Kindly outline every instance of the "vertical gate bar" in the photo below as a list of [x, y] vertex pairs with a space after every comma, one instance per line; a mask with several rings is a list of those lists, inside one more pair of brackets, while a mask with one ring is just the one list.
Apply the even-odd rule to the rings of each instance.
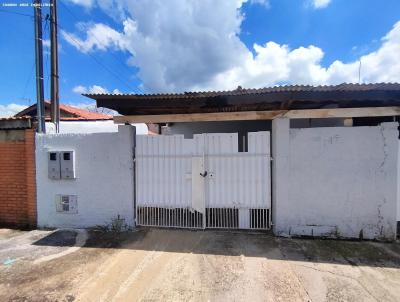
[[267, 211], [263, 210], [263, 223], [262, 226], [264, 230], [266, 227], [266, 212]]
[[174, 217], [175, 215], [173, 223], [174, 227], [178, 226], [177, 225], [177, 215], [178, 217], [177, 212], [177, 208], [174, 208]]
[[224, 214], [223, 212], [224, 216], [223, 214], [224, 218], [224, 225], [225, 229], [227, 226], [226, 215], [227, 209], [224, 209]]

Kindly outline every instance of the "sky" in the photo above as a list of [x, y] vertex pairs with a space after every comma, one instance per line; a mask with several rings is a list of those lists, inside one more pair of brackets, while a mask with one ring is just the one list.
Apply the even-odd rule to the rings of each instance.
[[[80, 94], [85, 93], [145, 93], [235, 89], [236, 87], [251, 88], [296, 84], [323, 85], [344, 83], [400, 82], [400, 0], [181, 0], [58, 0], [60, 101], [66, 104], [82, 107], [90, 106], [93, 102]], [[36, 102], [34, 52], [33, 8], [20, 6], [27, 1], [0, 0], [0, 116], [9, 116]], [[49, 12], [48, 7], [43, 7], [44, 73], [45, 98], [49, 100], [50, 82], [49, 24], [45, 17]]]

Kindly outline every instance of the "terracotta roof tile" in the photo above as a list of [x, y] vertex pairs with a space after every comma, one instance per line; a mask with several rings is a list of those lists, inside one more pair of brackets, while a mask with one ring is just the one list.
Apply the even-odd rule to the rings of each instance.
[[75, 115], [75, 117], [69, 117], [71, 118], [65, 117], [60, 119], [63, 120], [70, 120], [74, 119], [81, 120], [111, 120], [113, 117], [110, 115], [105, 114], [101, 113], [93, 112], [87, 110], [74, 107], [61, 104], [60, 105], [60, 111], [62, 110], [69, 113], [73, 115]]
[[[88, 110], [84, 109], [77, 108], [69, 105], [60, 104], [60, 110], [61, 114], [60, 119], [62, 121], [85, 121], [108, 120], [112, 120], [112, 115], [103, 114], [103, 113], [92, 112]], [[29, 107], [16, 114], [15, 117], [19, 117], [28, 115], [32, 115], [32, 111], [36, 111], [36, 104], [34, 104]], [[50, 102], [45, 101], [45, 107], [48, 108], [50, 107]], [[45, 119], [50, 121], [50, 116], [46, 116]], [[62, 112], [72, 116], [63, 116]]]

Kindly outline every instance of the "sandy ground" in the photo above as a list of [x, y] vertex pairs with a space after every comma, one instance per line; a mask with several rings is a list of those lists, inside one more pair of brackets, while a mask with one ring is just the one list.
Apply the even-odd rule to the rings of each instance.
[[0, 229], [0, 301], [400, 301], [400, 243], [358, 242], [275, 238], [269, 234], [239, 232], [142, 229], [133, 233], [119, 234], [67, 230], [19, 232]]

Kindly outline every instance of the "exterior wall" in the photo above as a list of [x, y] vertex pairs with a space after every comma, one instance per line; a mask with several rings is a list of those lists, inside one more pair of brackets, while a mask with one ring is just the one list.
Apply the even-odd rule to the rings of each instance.
[[[397, 196], [398, 200], [397, 205], [397, 221], [400, 222], [400, 147], [399, 145], [398, 162], [398, 183]], [[399, 139], [399, 143], [400, 145], [400, 141]], [[399, 224], [400, 226], [400, 223]]]
[[[372, 127], [344, 127], [293, 129], [288, 129], [288, 122], [278, 120], [274, 125], [273, 135], [282, 135], [273, 147], [274, 169], [275, 175], [274, 184], [273, 220], [275, 234], [283, 236], [297, 235], [342, 237], [372, 239], [395, 239], [396, 227], [398, 143], [397, 123], [384, 123], [380, 126]], [[289, 131], [289, 135], [283, 135]]]
[[[99, 133], [118, 132], [118, 124], [116, 124], [111, 120], [106, 120], [102, 121], [60, 121], [60, 133]], [[148, 130], [146, 124], [134, 124], [135, 127], [138, 134], [147, 134]], [[46, 122], [46, 132], [55, 134], [55, 125], [50, 122]]]
[[27, 129], [25, 130], [0, 130], [0, 221], [0, 225], [20, 227], [36, 227], [36, 195], [35, 172], [35, 144], [34, 139], [35, 133], [33, 129]]
[[[128, 225], [133, 226], [134, 221], [133, 196], [134, 192], [133, 183], [134, 179], [133, 158], [134, 127], [129, 126], [118, 126], [118, 133], [70, 134], [37, 134], [36, 139], [37, 183], [38, 217], [38, 226], [43, 227], [88, 227], [110, 223], [112, 219], [120, 215]], [[75, 150], [75, 158], [76, 179], [64, 180], [53, 180], [48, 178], [48, 151]], [[78, 205], [78, 214], [72, 214], [56, 212], [55, 199], [57, 194], [77, 195]]]
[[174, 123], [169, 125], [167, 132], [162, 134], [183, 134], [187, 138], [193, 138], [193, 134], [212, 133], [239, 133], [239, 136], [245, 133], [249, 132], [266, 131], [271, 129], [271, 121], [226, 121], [224, 122], [203, 122], [181, 123]]
[[181, 123], [173, 123], [169, 125], [167, 129], [163, 129], [163, 134], [172, 135], [179, 134], [183, 134], [185, 138], [193, 138], [194, 134], [213, 133], [238, 133], [238, 150], [245, 151], [245, 142], [247, 133], [251, 132], [266, 131], [271, 131], [271, 121], [224, 121], [222, 122], [203, 122]]
[[317, 118], [315, 119], [294, 119], [290, 120], [290, 127], [293, 128], [302, 128], [321, 127], [336, 127], [345, 126], [345, 122], [344, 124], [345, 119], [341, 118]]

